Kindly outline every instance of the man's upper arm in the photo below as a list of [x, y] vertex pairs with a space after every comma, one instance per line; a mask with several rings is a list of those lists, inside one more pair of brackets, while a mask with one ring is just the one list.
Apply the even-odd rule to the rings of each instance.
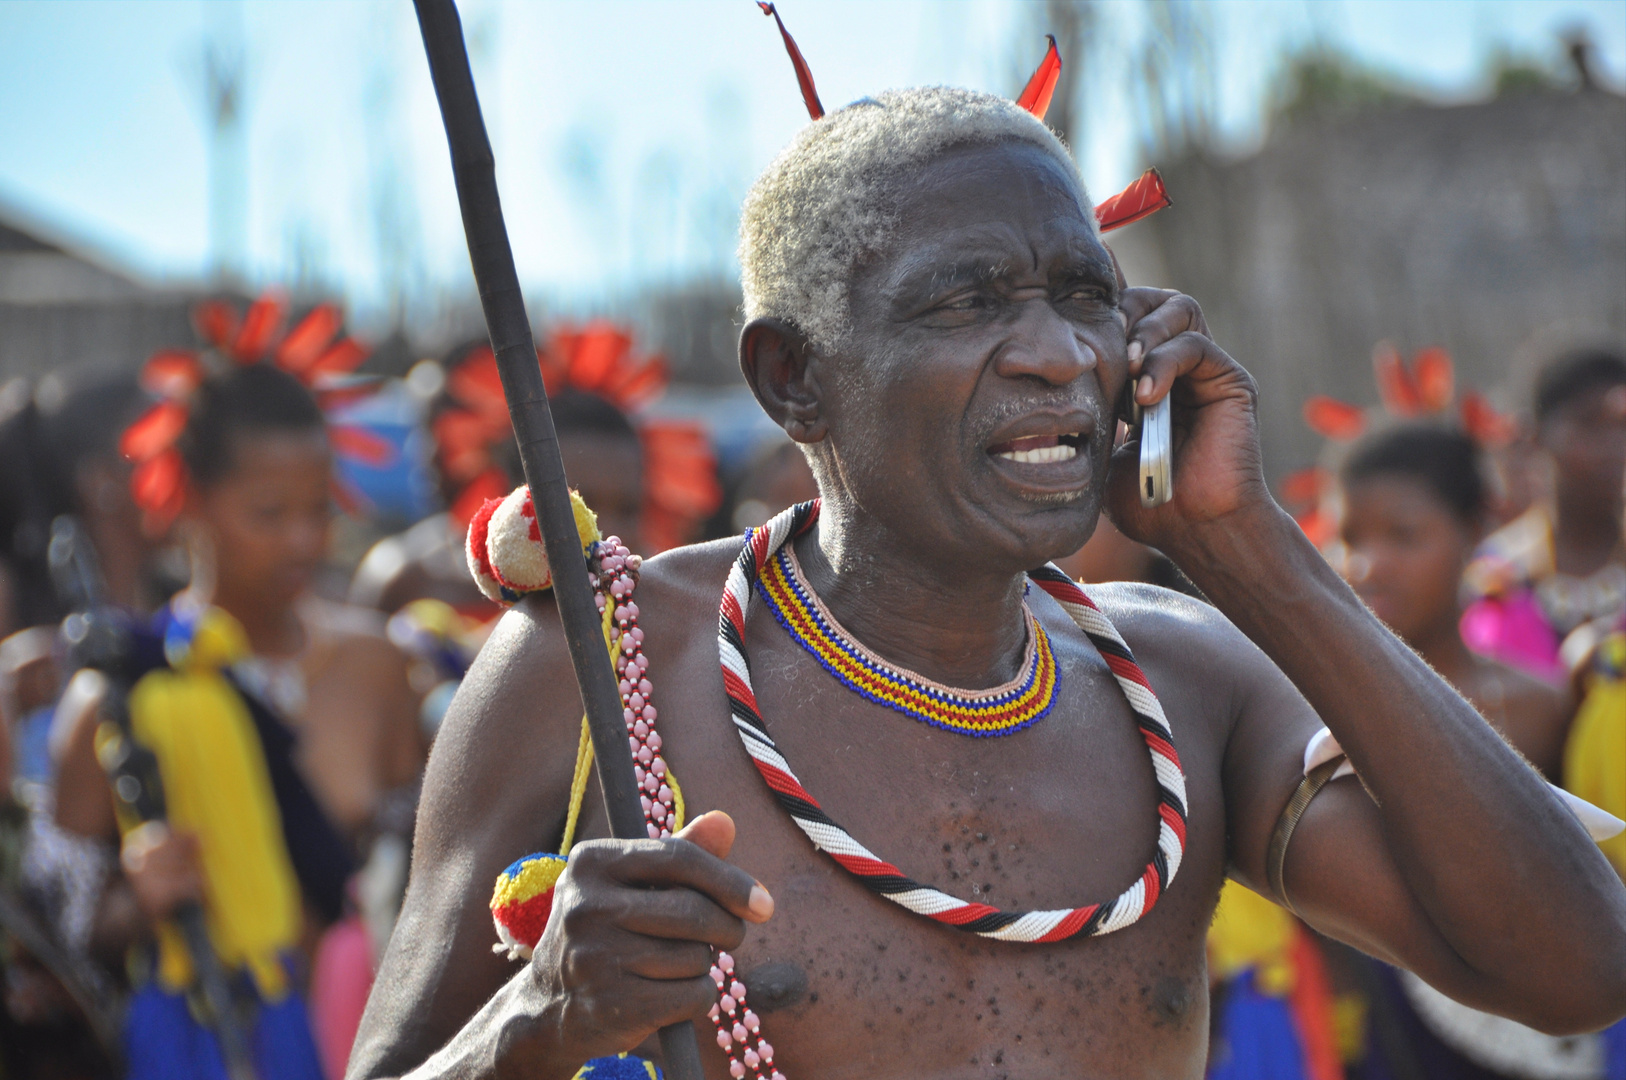
[[[1318, 931], [1416, 973], [1439, 988], [1466, 1001], [1476, 995], [1472, 974], [1430, 921], [1408, 888], [1389, 850], [1379, 809], [1354, 776], [1327, 783], [1312, 800], [1293, 833], [1284, 864], [1284, 882], [1293, 910]], [[1229, 630], [1247, 645], [1232, 654], [1239, 667], [1238, 709], [1224, 759], [1229, 822], [1231, 875], [1260, 894], [1280, 901], [1269, 888], [1266, 866], [1269, 843], [1286, 806], [1303, 777], [1303, 753], [1310, 736], [1323, 726], [1313, 709], [1281, 671], [1233, 627]]]
[[1220, 646], [1231, 669], [1236, 690], [1234, 715], [1224, 757], [1224, 780], [1228, 819], [1229, 863], [1231, 875], [1262, 894], [1270, 897], [1266, 868], [1268, 847], [1277, 822], [1303, 775], [1304, 748], [1322, 724], [1310, 705], [1267, 656], [1227, 621], [1220, 636]]
[[580, 700], [551, 599], [533, 598], [505, 617], [479, 655], [453, 701], [429, 759], [417, 823], [410, 881], [399, 921], [378, 973], [351, 1059], [350, 1077], [397, 1076], [418, 1065], [450, 1039], [517, 968], [492, 952], [495, 936], [487, 904], [497, 874], [516, 858], [556, 846], [563, 827], [581, 713]]

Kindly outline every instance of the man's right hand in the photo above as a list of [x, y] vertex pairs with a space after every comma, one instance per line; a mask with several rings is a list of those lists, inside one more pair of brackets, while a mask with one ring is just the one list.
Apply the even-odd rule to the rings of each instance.
[[576, 846], [557, 884], [551, 916], [531, 961], [532, 984], [539, 1041], [550, 1044], [545, 1052], [578, 1062], [634, 1049], [662, 1026], [682, 1020], [703, 1018], [717, 999], [718, 991], [709, 974], [715, 949], [732, 950], [744, 940], [746, 922], [762, 924], [772, 916], [774, 903], [767, 891], [743, 870], [725, 861], [735, 838], [735, 825], [727, 814], [717, 811], [701, 815], [669, 841], [589, 841]]
[[173, 832], [164, 822], [152, 821], [137, 827], [125, 835], [121, 844], [120, 863], [139, 906], [149, 922], [156, 923], [170, 917], [183, 902], [202, 900], [203, 886], [197, 838], [191, 834]]

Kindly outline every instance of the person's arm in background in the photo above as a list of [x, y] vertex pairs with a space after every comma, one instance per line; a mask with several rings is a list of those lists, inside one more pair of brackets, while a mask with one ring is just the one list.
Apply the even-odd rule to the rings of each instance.
[[153, 822], [120, 839], [108, 779], [95, 754], [95, 732], [101, 721], [99, 708], [107, 684], [97, 673], [82, 669], [70, 681], [53, 718], [51, 740], [56, 776], [54, 815], [57, 826], [77, 836], [120, 844], [119, 871], [102, 892], [90, 938], [90, 949], [103, 962], [116, 966], [126, 949], [150, 934], [152, 925], [166, 917], [183, 901], [201, 899], [203, 890], [196, 838]]

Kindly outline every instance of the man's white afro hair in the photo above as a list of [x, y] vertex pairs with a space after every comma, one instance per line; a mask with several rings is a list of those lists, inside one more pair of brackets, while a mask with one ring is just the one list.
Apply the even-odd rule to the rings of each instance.
[[[746, 320], [773, 316], [795, 325], [818, 349], [839, 350], [850, 331], [849, 281], [860, 263], [883, 252], [896, 222], [895, 180], [951, 148], [1012, 140], [1030, 143], [1048, 152], [1077, 183], [1083, 208], [1090, 206], [1077, 166], [1059, 139], [1037, 118], [1010, 100], [982, 92], [943, 86], [885, 92], [856, 102], [806, 126], [754, 183], [742, 210], [740, 258]], [[1085, 210], [1093, 230], [1095, 218]]]

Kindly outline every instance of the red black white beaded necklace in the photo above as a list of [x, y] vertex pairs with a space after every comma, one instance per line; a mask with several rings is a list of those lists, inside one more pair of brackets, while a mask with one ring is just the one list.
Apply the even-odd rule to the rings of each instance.
[[788, 509], [760, 528], [749, 530], [724, 588], [719, 619], [719, 653], [732, 719], [745, 749], [777, 800], [814, 844], [873, 891], [918, 914], [983, 937], [1017, 942], [1054, 942], [1082, 936], [1098, 936], [1129, 926], [1148, 913], [1178, 872], [1186, 834], [1186, 784], [1169, 725], [1147, 680], [1118, 632], [1081, 589], [1059, 569], [1051, 566], [1028, 572], [1031, 579], [1060, 604], [1098, 650], [1123, 691], [1149, 752], [1159, 790], [1159, 836], [1157, 849], [1142, 875], [1115, 899], [1076, 908], [1028, 912], [1005, 912], [986, 904], [970, 903], [909, 879], [898, 868], [878, 858], [835, 822], [805, 789], [770, 736], [756, 703], [745, 645], [744, 617], [755, 581], [782, 547], [808, 530], [818, 520], [818, 499]]

